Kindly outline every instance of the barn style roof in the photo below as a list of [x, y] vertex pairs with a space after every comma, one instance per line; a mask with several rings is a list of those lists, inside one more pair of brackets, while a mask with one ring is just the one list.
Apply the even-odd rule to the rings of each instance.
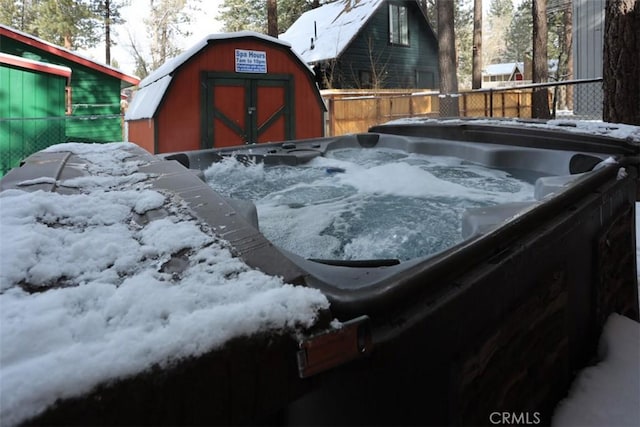
[[331, 59], [338, 58], [381, 5], [385, 4], [385, 0], [339, 0], [309, 11], [300, 16], [286, 32], [280, 35], [280, 39], [290, 42], [293, 48], [308, 64]]
[[149, 118], [153, 117], [165, 94], [170, 85], [174, 72], [190, 59], [203, 49], [212, 41], [251, 37], [260, 39], [283, 46], [290, 50], [310, 74], [314, 72], [307, 66], [305, 62], [296, 52], [291, 49], [291, 44], [285, 41], [259, 33], [251, 31], [238, 31], [240, 32], [221, 33], [211, 34], [205, 37], [198, 42], [175, 57], [168, 60], [140, 82], [140, 87], [126, 113], [125, 120], [135, 120]]
[[67, 60], [87, 67], [116, 78], [132, 85], [137, 85], [141, 79], [125, 73], [113, 67], [99, 63], [94, 60], [69, 50], [13, 28], [0, 24], [0, 36], [9, 38], [52, 54], [63, 58]]

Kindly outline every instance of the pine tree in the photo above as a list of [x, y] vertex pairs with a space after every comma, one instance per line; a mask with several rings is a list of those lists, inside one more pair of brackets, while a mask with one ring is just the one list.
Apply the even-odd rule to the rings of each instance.
[[483, 32], [485, 36], [483, 58], [485, 64], [506, 62], [508, 60], [507, 47], [505, 44], [505, 39], [509, 40], [507, 36], [514, 14], [512, 0], [492, 0], [490, 4], [488, 17]]
[[465, 0], [456, 0], [454, 4], [454, 20], [457, 60], [457, 79], [460, 86], [467, 87], [471, 87], [471, 81], [473, 58], [473, 4]]
[[[547, 0], [533, 0], [532, 17], [533, 18], [532, 45], [533, 56], [532, 63], [532, 79], [533, 83], [543, 83], [548, 81], [548, 72], [549, 66], [548, 62], [547, 31]], [[532, 100], [532, 118], [547, 119], [551, 117], [549, 107], [548, 92], [547, 88], [533, 89]]]
[[36, 0], [0, 0], [0, 23], [28, 33], [33, 26], [33, 22], [36, 16]]
[[47, 41], [63, 46], [68, 49], [90, 48], [95, 46], [101, 41], [96, 25], [96, 16], [93, 12], [89, 2], [81, 0], [42, 0], [36, 6], [36, 17], [29, 29], [30, 32]]
[[473, 37], [472, 70], [472, 89], [480, 89], [482, 86], [482, 14], [482, 0], [474, 0], [474, 6], [473, 11], [474, 15], [473, 22]]
[[[267, 21], [267, 0], [224, 0], [220, 8], [220, 19], [224, 24], [223, 31], [237, 31], [248, 30], [268, 34]], [[287, 30], [300, 16], [304, 12], [320, 5], [317, 0], [277, 0], [277, 11], [278, 31], [281, 33]]]
[[265, 0], [224, 0], [219, 10], [219, 18], [224, 24], [223, 31], [230, 32], [241, 31], [245, 30], [266, 33], [266, 13]]
[[604, 53], [603, 74], [604, 104], [603, 117], [606, 122], [623, 123], [635, 125], [640, 125], [640, 53], [638, 49], [640, 42], [638, 31], [640, 27], [640, 5], [638, 1], [630, 0], [610, 0], [606, 3], [605, 14]]
[[150, 0], [151, 9], [149, 17], [143, 21], [147, 27], [151, 40], [151, 67], [154, 69], [163, 64], [166, 60], [175, 56], [181, 52], [181, 48], [176, 44], [175, 40], [179, 37], [185, 37], [190, 35], [189, 26], [191, 19], [188, 8], [192, 6], [185, 0]]
[[122, 24], [126, 21], [121, 17], [120, 10], [123, 6], [130, 4], [128, 0], [92, 0], [92, 8], [102, 25], [102, 38], [105, 43], [105, 64], [111, 64], [111, 47], [115, 45], [112, 35], [112, 27], [115, 25]]
[[530, 56], [532, 51], [532, 5], [531, 0], [524, 0], [519, 6], [514, 14], [506, 35], [506, 51], [504, 57], [506, 61], [515, 61], [520, 62], [525, 60], [525, 57]]
[[448, 0], [437, 0], [437, 28], [439, 49], [438, 60], [440, 81], [439, 79], [440, 93], [448, 96], [440, 98], [440, 116], [459, 116], [458, 91], [458, 83], [456, 69], [456, 52], [454, 16], [454, 3]]

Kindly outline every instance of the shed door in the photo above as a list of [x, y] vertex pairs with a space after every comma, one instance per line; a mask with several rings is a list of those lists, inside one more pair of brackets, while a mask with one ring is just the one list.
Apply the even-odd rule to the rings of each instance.
[[205, 91], [202, 122], [203, 128], [202, 148], [235, 146], [249, 143], [288, 140], [294, 137], [294, 125], [291, 112], [292, 106], [291, 79], [287, 76], [248, 75], [244, 76], [232, 75], [221, 76], [214, 73], [209, 73], [203, 86]]

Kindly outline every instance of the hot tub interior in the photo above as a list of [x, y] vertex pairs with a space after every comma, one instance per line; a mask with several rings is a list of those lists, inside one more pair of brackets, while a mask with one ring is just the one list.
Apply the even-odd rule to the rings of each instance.
[[334, 260], [396, 259], [403, 261], [432, 255], [460, 243], [464, 238], [462, 218], [469, 218], [469, 212], [515, 202], [527, 204], [534, 203], [535, 181], [541, 174], [531, 171], [491, 169], [459, 158], [412, 153], [390, 148], [343, 148], [330, 150], [306, 163], [295, 166], [240, 162], [234, 156], [215, 163], [204, 171], [206, 179], [213, 189], [230, 198], [248, 200], [256, 204], [260, 231], [276, 245], [306, 258]]
[[431, 257], [476, 236], [481, 235], [569, 187], [570, 183], [584, 179], [593, 168], [608, 158], [608, 154], [561, 151], [545, 148], [451, 140], [436, 138], [381, 134], [360, 134], [340, 137], [174, 154], [166, 156], [202, 170], [207, 183], [216, 191], [232, 200], [251, 202], [257, 209], [257, 213], [247, 205], [242, 211], [252, 216], [251, 221], [271, 242], [296, 258], [345, 265], [389, 265]]

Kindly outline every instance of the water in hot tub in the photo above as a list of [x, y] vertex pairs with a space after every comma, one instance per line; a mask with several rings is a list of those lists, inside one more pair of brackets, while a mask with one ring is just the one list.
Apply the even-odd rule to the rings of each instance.
[[214, 164], [204, 172], [210, 186], [225, 196], [253, 201], [257, 207], [260, 231], [276, 245], [307, 258], [353, 260], [393, 258], [407, 260], [437, 253], [461, 242], [461, 216], [466, 209], [510, 202], [533, 200], [534, 176], [521, 172], [492, 169], [466, 162], [458, 158], [422, 155], [387, 149], [345, 149], [329, 151], [325, 157], [319, 157], [302, 166], [265, 166], [261, 164], [243, 164], [232, 158]]

